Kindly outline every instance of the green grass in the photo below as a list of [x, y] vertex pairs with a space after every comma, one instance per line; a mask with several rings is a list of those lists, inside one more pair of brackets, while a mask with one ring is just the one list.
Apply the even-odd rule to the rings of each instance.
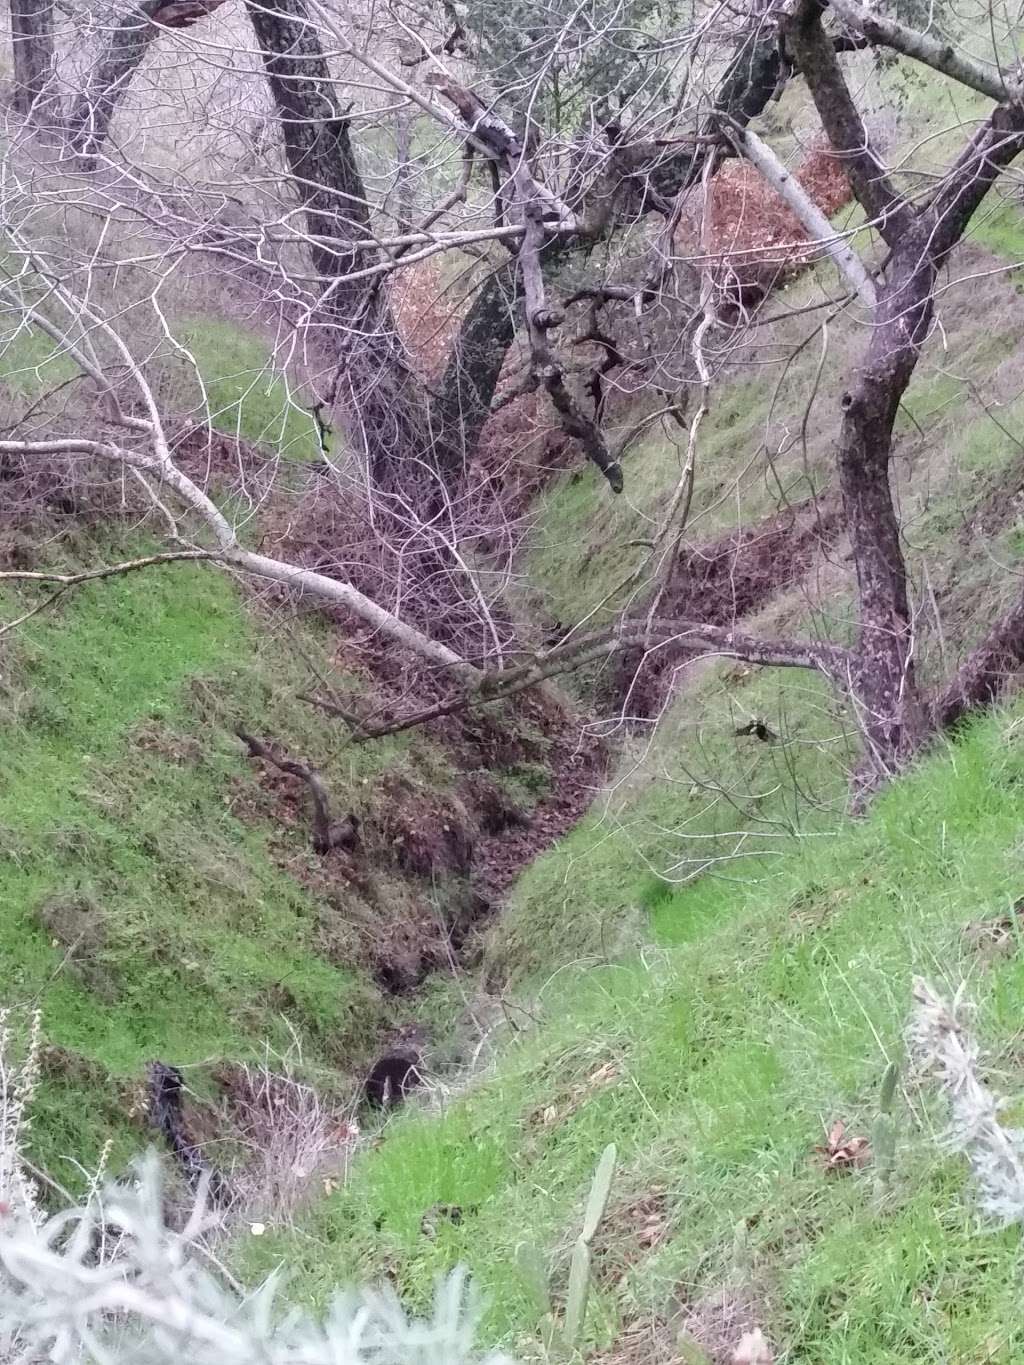
[[[213, 426], [227, 434], [261, 446], [286, 459], [302, 461], [318, 458], [321, 452], [316, 427], [300, 395], [290, 388], [275, 368], [269, 348], [257, 335], [235, 324], [208, 317], [183, 319], [173, 330], [190, 358], [180, 355], [164, 364], [172, 373], [165, 382], [177, 391], [175, 407], [190, 413], [195, 421], [209, 420]], [[203, 388], [198, 384], [197, 373], [202, 376]]]
[[[221, 1058], [259, 1057], [266, 1042], [282, 1053], [299, 1040], [307, 1064], [348, 1070], [363, 1059], [387, 1011], [368, 975], [360, 925], [401, 910], [410, 889], [391, 886], [379, 909], [344, 882], [326, 883], [309, 846], [307, 818], [300, 807], [294, 827], [285, 827], [232, 732], [235, 723], [279, 741], [321, 767], [340, 814], [351, 808], [366, 818], [372, 842], [378, 781], [384, 772], [443, 789], [444, 756], [415, 735], [355, 748], [295, 696], [309, 681], [302, 654], [329, 673], [331, 638], [313, 622], [297, 622], [269, 634], [250, 616], [232, 580], [205, 566], [176, 565], [83, 587], [5, 642], [0, 699], [4, 778], [0, 793], [0, 897], [5, 919], [0, 961], [6, 1001], [41, 1003], [47, 1042], [68, 1053], [48, 1073], [33, 1134], [34, 1157], [58, 1178], [73, 1179], [68, 1157], [88, 1165], [111, 1135], [120, 1160], [145, 1139], [128, 1121], [126, 1095], [154, 1055], [184, 1065]], [[129, 539], [91, 545], [94, 555], [127, 555], [149, 547]], [[6, 619], [33, 600], [8, 594], [2, 602]]]
[[35, 399], [76, 376], [79, 372], [77, 366], [62, 354], [50, 337], [33, 327], [6, 328], [0, 314], [0, 383], [14, 399]]
[[[242, 1256], [250, 1273], [281, 1258], [298, 1274], [297, 1292], [316, 1298], [339, 1281], [389, 1272], [413, 1302], [426, 1303], [434, 1274], [463, 1259], [487, 1292], [487, 1336], [537, 1354], [538, 1309], [515, 1263], [518, 1242], [539, 1243], [564, 1290], [568, 1251], [597, 1157], [609, 1140], [619, 1144], [620, 1166], [596, 1263], [598, 1290], [589, 1323], [590, 1349], [610, 1342], [632, 1320], [670, 1316], [674, 1303], [694, 1303], [737, 1280], [755, 1295], [765, 1333], [795, 1361], [828, 1365], [1021, 1359], [1024, 1340], [1019, 1311], [1019, 1233], [985, 1230], [976, 1215], [963, 1162], [939, 1152], [932, 1133], [943, 1117], [912, 1085], [897, 1102], [898, 1157], [891, 1197], [881, 1209], [873, 1198], [871, 1169], [827, 1177], [813, 1153], [826, 1125], [843, 1118], [851, 1135], [869, 1132], [885, 1065], [899, 1053], [913, 972], [923, 972], [947, 989], [969, 976], [991, 1075], [1002, 1093], [1019, 1093], [1024, 1067], [1016, 1041], [1024, 995], [1024, 961], [1016, 951], [986, 964], [965, 948], [964, 925], [1006, 911], [1020, 891], [1020, 832], [1024, 811], [1023, 720], [1001, 714], [973, 728], [954, 750], [936, 756], [877, 802], [869, 819], [826, 838], [794, 837], [769, 878], [713, 874], [654, 899], [646, 931], [658, 946], [603, 967], [563, 968], [533, 1003], [540, 1025], [503, 1054], [495, 1070], [438, 1117], [406, 1116], [360, 1162], [347, 1188], [317, 1207], [294, 1234], [280, 1231]], [[665, 1202], [665, 1236], [653, 1252], [637, 1245], [637, 1222], [627, 1205], [656, 1188]], [[464, 1220], [431, 1240], [420, 1231], [420, 1216], [437, 1200], [460, 1204]], [[604, 904], [608, 871], [583, 857], [573, 873]], [[548, 961], [551, 969], [572, 959], [571, 949]], [[643, 896], [635, 860], [633, 894]], [[735, 1228], [746, 1227], [738, 1257]]]
[[[666, 502], [678, 481], [687, 448], [667, 439], [658, 426], [629, 452], [624, 461], [625, 492], [617, 497], [610, 492], [605, 478], [591, 465], [582, 464], [558, 477], [539, 495], [536, 525], [526, 552], [526, 576], [537, 608], [562, 623], [575, 622], [600, 605], [609, 614], [622, 604], [618, 589], [646, 557], [642, 542], [653, 537]], [[690, 523], [700, 526], [700, 538], [708, 539], [733, 525], [738, 495], [756, 516], [776, 510], [779, 490], [759, 478], [766, 404], [771, 392], [770, 380], [741, 378], [723, 385], [714, 395], [711, 411], [701, 428], [700, 467]], [[572, 564], [567, 572], [567, 552]]]

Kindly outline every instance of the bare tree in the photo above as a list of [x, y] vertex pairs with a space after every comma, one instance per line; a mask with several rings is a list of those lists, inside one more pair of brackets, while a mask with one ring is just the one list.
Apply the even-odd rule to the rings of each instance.
[[[155, 233], [162, 245], [134, 261], [210, 249], [223, 260], [244, 256], [262, 282], [264, 300], [313, 375], [317, 411], [338, 411], [348, 430], [348, 453], [325, 470], [338, 496], [354, 499], [396, 559], [392, 585], [366, 591], [341, 573], [253, 549], [175, 456], [145, 368], [112, 318], [96, 311], [84, 263], [55, 273], [34, 251], [29, 227], [17, 237], [26, 264], [47, 287], [48, 304], [20, 303], [25, 320], [55, 338], [89, 379], [121, 437], [89, 439], [43, 433], [0, 440], [0, 455], [105, 460], [141, 476], [188, 550], [342, 607], [453, 678], [443, 695], [402, 715], [348, 717], [362, 739], [513, 694], [598, 660], [674, 650], [821, 671], [849, 702], [864, 741], [863, 790], [900, 770], [934, 731], [994, 696], [998, 678], [1024, 655], [1024, 597], [934, 697], [922, 690], [901, 529], [890, 482], [893, 422], [935, 318], [937, 276], [991, 188], [1024, 146], [1024, 106], [1017, 75], [849, 0], [804, 0], [739, 16], [712, 8], [628, 56], [628, 80], [610, 58], [639, 28], [617, 14], [580, 37], [574, 8], [514, 60], [487, 39], [488, 8], [464, 25], [447, 11], [389, 9], [386, 23], [311, 0], [247, 0], [246, 10], [287, 175], [252, 176], [252, 222], [210, 246], [198, 189], [182, 209], [147, 168], [127, 163], [131, 190], [108, 200], [112, 209]], [[729, 624], [673, 615], [669, 603], [697, 473], [701, 421], [729, 345], [711, 349], [720, 321], [708, 206], [715, 176], [740, 155], [783, 194], [815, 250], [834, 261], [856, 306], [870, 312], [866, 351], [837, 415], [836, 482], [856, 573], [858, 626], [853, 644], [762, 637]], [[683, 450], [679, 481], [635, 567], [621, 582], [602, 624], [575, 622], [544, 648], [530, 647], [501, 609], [501, 574], [482, 570], [481, 493], [469, 477], [484, 426], [499, 406], [498, 385], [517, 341], [525, 363], [511, 393], [544, 395], [559, 429], [600, 469], [615, 492], [627, 482], [630, 444], [655, 421], [673, 422]], [[876, 46], [928, 66], [992, 100], [994, 106], [928, 192], [911, 201], [872, 144], [840, 56]], [[751, 126], [791, 78], [805, 81], [825, 136], [887, 254], [871, 269], [833, 235], [810, 196]], [[172, 21], [165, 5], [141, 5], [116, 24], [73, 125], [77, 148], [97, 167], [114, 112], [155, 34]], [[386, 177], [373, 171], [383, 129], [393, 130], [396, 106], [437, 138], [439, 173], [420, 222], [388, 221]], [[430, 369], [415, 357], [398, 321], [395, 281], [438, 256], [465, 282], [461, 306]], [[638, 374], [647, 404], [616, 430], [605, 400], [609, 375]], [[442, 581], [478, 619], [471, 647], [448, 611]], [[193, 60], [215, 71], [222, 47], [197, 24]], [[691, 262], [678, 249], [680, 222], [697, 212], [703, 227]], [[74, 186], [92, 212], [114, 192], [85, 173]], [[652, 320], [663, 314], [672, 339], [660, 351], [650, 343]], [[184, 23], [211, 13], [214, 4], [171, 7]], [[702, 395], [696, 413], [685, 410], [688, 389]], [[179, 505], [173, 512], [157, 498], [156, 484]], [[346, 545], [332, 547], [335, 565], [345, 563]], [[89, 348], [104, 337], [105, 362]]]

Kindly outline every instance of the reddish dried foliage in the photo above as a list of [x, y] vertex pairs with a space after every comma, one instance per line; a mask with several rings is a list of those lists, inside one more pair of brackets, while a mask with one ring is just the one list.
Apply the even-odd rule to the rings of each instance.
[[[793, 277], [820, 256], [820, 247], [802, 245], [811, 242], [807, 231], [779, 195], [748, 162], [728, 162], [715, 177], [711, 192], [710, 233], [715, 249], [721, 253], [716, 269], [720, 283], [737, 305], [749, 307], [761, 301], [772, 288]], [[814, 145], [795, 169], [796, 179], [828, 218], [850, 201], [852, 192], [842, 164], [826, 146]], [[680, 248], [691, 251], [696, 245], [698, 225], [693, 215], [681, 226]]]
[[428, 259], [397, 271], [390, 297], [397, 327], [417, 371], [429, 381], [439, 378], [463, 317], [468, 302], [463, 291], [447, 293], [440, 284], [435, 263]]

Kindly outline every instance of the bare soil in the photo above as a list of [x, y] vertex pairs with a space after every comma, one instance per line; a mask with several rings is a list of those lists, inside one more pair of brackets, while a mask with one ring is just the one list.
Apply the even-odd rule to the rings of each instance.
[[[658, 611], [658, 616], [730, 627], [765, 607], [782, 591], [800, 581], [823, 552], [837, 542], [842, 530], [841, 507], [835, 495], [807, 499], [754, 525], [742, 527], [709, 544], [693, 548], [680, 555]], [[610, 700], [621, 706], [628, 696], [629, 717], [647, 719], [661, 713], [680, 663], [694, 655], [682, 645], [647, 655], [639, 648], [622, 655], [612, 680]]]

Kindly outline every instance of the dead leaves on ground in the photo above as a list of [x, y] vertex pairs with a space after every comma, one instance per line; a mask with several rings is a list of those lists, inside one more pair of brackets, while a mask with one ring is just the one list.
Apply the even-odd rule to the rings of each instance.
[[557, 1101], [534, 1109], [526, 1116], [527, 1125], [532, 1128], [548, 1128], [555, 1127], [569, 1118], [598, 1091], [618, 1081], [621, 1076], [620, 1066], [612, 1061], [605, 1061], [583, 1079], [570, 1087]]
[[986, 962], [1010, 955], [1016, 950], [1024, 932], [1024, 896], [1015, 901], [1009, 913], [1003, 915], [968, 923], [963, 930], [963, 940], [966, 947]]
[[667, 1193], [663, 1186], [651, 1186], [635, 1197], [613, 1205], [607, 1211], [593, 1246], [594, 1262], [600, 1283], [611, 1288], [621, 1288], [632, 1268], [665, 1242], [672, 1228]]
[[845, 1124], [842, 1120], [836, 1120], [827, 1133], [825, 1143], [815, 1146], [814, 1151], [821, 1159], [825, 1171], [831, 1173], [840, 1173], [849, 1171], [867, 1164], [871, 1157], [870, 1143], [866, 1136], [847, 1136]]

